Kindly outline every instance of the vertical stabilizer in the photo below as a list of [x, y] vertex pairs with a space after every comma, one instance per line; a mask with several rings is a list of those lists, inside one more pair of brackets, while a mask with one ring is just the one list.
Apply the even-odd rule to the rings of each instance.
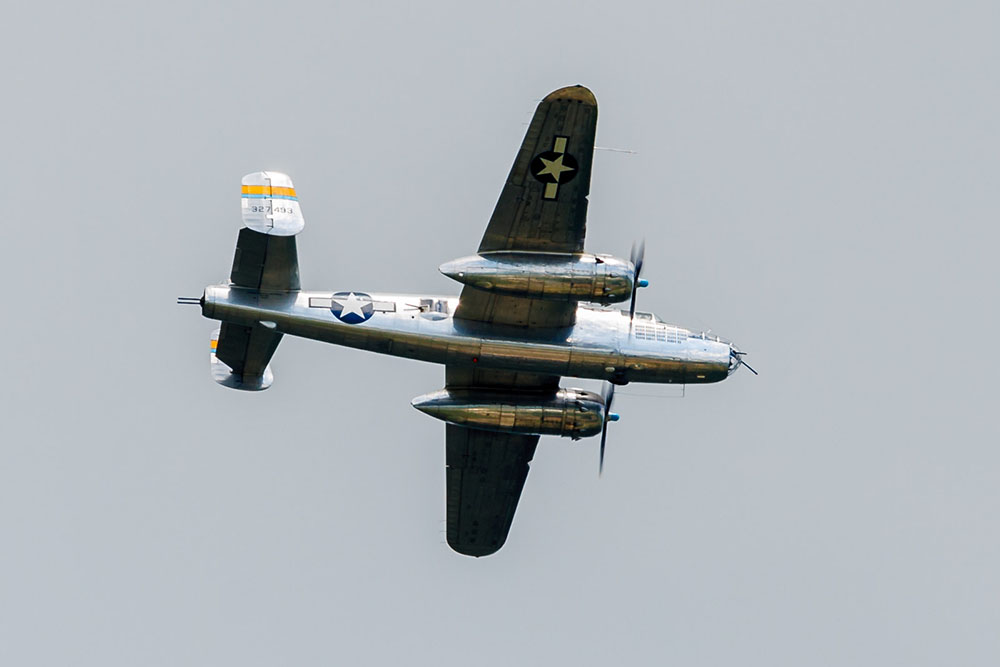
[[210, 367], [213, 380], [224, 386], [245, 391], [260, 391], [269, 388], [274, 380], [269, 362], [282, 336], [281, 334], [261, 327], [246, 327], [224, 322], [221, 328], [214, 331], [211, 337]]
[[300, 282], [295, 237], [304, 227], [304, 221], [292, 180], [286, 174], [264, 171], [243, 176], [241, 190], [242, 216], [245, 227], [240, 230], [230, 279], [234, 286], [270, 292], [295, 291], [300, 289]]

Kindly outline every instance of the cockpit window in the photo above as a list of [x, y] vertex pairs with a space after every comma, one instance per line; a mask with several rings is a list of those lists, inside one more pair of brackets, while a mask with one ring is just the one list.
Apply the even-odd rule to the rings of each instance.
[[638, 322], [634, 325], [632, 333], [637, 340], [645, 340], [672, 343], [684, 343], [688, 337], [688, 331], [676, 327], [664, 324], [658, 321], [656, 325], [643, 322]]
[[[664, 324], [664, 321], [658, 316], [650, 312], [643, 312], [637, 311], [634, 316], [636, 321], [649, 322], [650, 320], [659, 324]], [[625, 310], [620, 310], [622, 316], [627, 317], [629, 316], [629, 311]]]
[[730, 340], [721, 337], [713, 333], [710, 330], [698, 333], [688, 333], [689, 337], [728, 344], [732, 344]]

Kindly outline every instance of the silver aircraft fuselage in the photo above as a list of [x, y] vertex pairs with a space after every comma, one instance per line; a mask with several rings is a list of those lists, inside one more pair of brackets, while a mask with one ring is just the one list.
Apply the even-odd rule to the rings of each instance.
[[362, 315], [345, 322], [335, 311], [334, 292], [301, 291], [268, 293], [227, 285], [208, 286], [201, 301], [203, 316], [249, 326], [260, 325], [277, 332], [395, 356], [443, 364], [605, 380], [618, 384], [630, 382], [694, 384], [722, 381], [738, 367], [735, 349], [728, 341], [666, 324], [649, 313], [637, 313], [631, 328], [628, 312], [609, 306], [578, 305], [575, 325], [559, 329], [509, 328], [457, 320], [452, 316], [458, 304], [458, 297], [417, 296], [338, 292], [355, 295], [366, 305]]

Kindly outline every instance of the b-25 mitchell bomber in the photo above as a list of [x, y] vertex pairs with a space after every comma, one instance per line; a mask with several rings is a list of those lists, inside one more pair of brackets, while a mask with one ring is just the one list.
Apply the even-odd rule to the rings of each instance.
[[[179, 302], [200, 304], [204, 317], [222, 321], [211, 340], [211, 369], [214, 380], [225, 387], [254, 391], [269, 388], [273, 379], [269, 363], [284, 334], [445, 365], [445, 387], [412, 400], [413, 407], [446, 423], [447, 542], [457, 552], [475, 557], [495, 553], [505, 542], [540, 435], [579, 438], [600, 435], [600, 463], [602, 467], [608, 423], [619, 419], [611, 410], [615, 386], [631, 382], [692, 384], [720, 382], [744, 364], [742, 352], [725, 340], [667, 324], [651, 313], [636, 312], [636, 291], [647, 284], [641, 277], [644, 250], [634, 247], [630, 260], [584, 252], [585, 225], [597, 120], [597, 100], [588, 88], [577, 86], [556, 90], [539, 103], [476, 254], [442, 264], [440, 271], [463, 285], [460, 297], [377, 294], [358, 290], [308, 291], [301, 289], [295, 239], [305, 224], [291, 178], [278, 172], [257, 172], [242, 179], [242, 221], [229, 283], [207, 287], [200, 298], [181, 298]], [[559, 386], [563, 376], [606, 380], [603, 394]]]

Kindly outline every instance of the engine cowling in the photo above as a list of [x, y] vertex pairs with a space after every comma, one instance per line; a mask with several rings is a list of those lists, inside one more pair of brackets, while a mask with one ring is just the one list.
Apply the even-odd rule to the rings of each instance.
[[453, 260], [440, 266], [441, 273], [461, 283], [488, 291], [548, 300], [594, 302], [604, 304], [626, 301], [630, 296], [633, 288], [634, 266], [630, 261], [609, 256], [584, 253], [564, 254], [509, 252], [492, 252]]
[[561, 389], [551, 397], [543, 398], [493, 391], [445, 389], [415, 398], [411, 405], [426, 414], [450, 423], [471, 428], [512, 433], [561, 436], [576, 439], [599, 434], [603, 427], [605, 410], [603, 399], [595, 393], [577, 389]]

